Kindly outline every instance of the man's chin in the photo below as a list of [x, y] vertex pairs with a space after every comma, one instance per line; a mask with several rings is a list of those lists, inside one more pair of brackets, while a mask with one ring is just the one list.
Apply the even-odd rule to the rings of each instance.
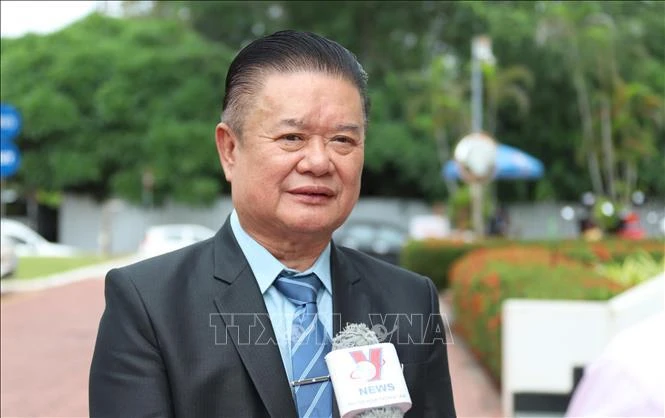
[[330, 237], [335, 229], [337, 228], [337, 222], [331, 222], [330, 218], [312, 217], [304, 216], [299, 218], [290, 219], [286, 223], [289, 230], [294, 233], [312, 235], [320, 235], [323, 237]]
[[294, 224], [290, 225], [289, 230], [295, 233], [311, 235], [322, 235], [320, 236], [332, 235], [334, 228], [330, 224], [308, 223], [299, 222]]

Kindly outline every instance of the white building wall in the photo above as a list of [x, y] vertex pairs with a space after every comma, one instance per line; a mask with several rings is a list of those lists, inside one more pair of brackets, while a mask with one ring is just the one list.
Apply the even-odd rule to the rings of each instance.
[[[213, 206], [195, 208], [177, 204], [168, 204], [163, 207], [150, 210], [115, 200], [105, 207], [89, 198], [69, 195], [64, 199], [61, 207], [59, 220], [60, 242], [90, 251], [98, 251], [100, 247], [100, 235], [105, 215], [109, 226], [110, 251], [114, 254], [130, 253], [136, 250], [143, 238], [146, 228], [152, 225], [174, 223], [196, 223], [216, 230], [222, 225], [233, 209], [230, 197], [220, 198]], [[415, 200], [375, 198], [363, 198], [358, 203], [350, 216], [350, 220], [370, 219], [384, 221], [407, 227], [409, 219], [416, 215], [429, 213], [429, 208], [424, 202]]]
[[[209, 207], [192, 207], [176, 204], [169, 204], [152, 210], [128, 204], [121, 201], [114, 201], [107, 208], [107, 220], [110, 226], [110, 249], [112, 253], [125, 253], [134, 251], [142, 240], [145, 229], [150, 225], [170, 223], [195, 223], [215, 229], [220, 227], [232, 209], [231, 197], [225, 196]], [[576, 221], [565, 221], [560, 214], [566, 203], [549, 202], [551, 203], [530, 203], [512, 204], [507, 206], [510, 219], [510, 232], [513, 237], [523, 239], [551, 239], [576, 238], [578, 233]], [[66, 195], [60, 208], [59, 231], [59, 242], [93, 251], [100, 249], [100, 236], [104, 211], [103, 206], [89, 198], [71, 195]], [[429, 207], [424, 201], [393, 198], [361, 198], [350, 216], [350, 220], [370, 219], [389, 222], [407, 228], [412, 217], [430, 213]], [[662, 236], [657, 224], [648, 222], [649, 212], [659, 220], [665, 217], [665, 207], [660, 203], [651, 203], [638, 209], [643, 227], [649, 237]], [[572, 204], [576, 209], [579, 205]]]

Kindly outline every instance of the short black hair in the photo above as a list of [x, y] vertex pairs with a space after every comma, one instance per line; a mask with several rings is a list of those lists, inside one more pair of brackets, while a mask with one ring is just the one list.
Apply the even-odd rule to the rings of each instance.
[[291, 30], [284, 30], [253, 41], [241, 50], [232, 61], [226, 76], [222, 120], [241, 136], [242, 130], [243, 114], [246, 114], [250, 105], [250, 98], [256, 94], [266, 74], [271, 73], [291, 73], [304, 70], [320, 72], [341, 77], [356, 86], [362, 98], [365, 123], [368, 121], [370, 104], [367, 89], [367, 75], [354, 54], [338, 43], [313, 33]]

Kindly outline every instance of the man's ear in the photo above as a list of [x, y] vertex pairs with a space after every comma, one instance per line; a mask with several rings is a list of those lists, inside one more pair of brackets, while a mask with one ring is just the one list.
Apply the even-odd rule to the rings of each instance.
[[235, 164], [236, 155], [236, 151], [239, 145], [238, 139], [229, 126], [225, 123], [221, 122], [216, 127], [215, 136], [218, 155], [227, 181], [232, 182], [232, 175]]

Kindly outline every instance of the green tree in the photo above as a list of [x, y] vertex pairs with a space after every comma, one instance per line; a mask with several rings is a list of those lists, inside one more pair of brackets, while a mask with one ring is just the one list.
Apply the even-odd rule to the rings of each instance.
[[639, 83], [625, 83], [618, 78], [615, 83], [612, 106], [603, 122], [612, 124], [605, 129], [610, 130], [615, 141], [612, 145], [616, 147], [616, 171], [618, 172], [615, 196], [610, 195], [616, 200], [620, 200], [624, 206], [629, 206], [632, 193], [638, 188], [638, 166], [640, 162], [653, 156], [661, 155], [661, 166], [665, 172], [665, 162], [658, 148], [657, 134], [662, 131], [665, 120], [663, 100], [646, 85]]
[[[35, 188], [75, 190], [100, 196], [119, 194], [141, 200], [143, 173], [153, 173], [155, 199], [173, 198], [193, 202], [210, 201], [224, 186], [212, 147], [212, 126], [217, 120], [225, 70], [234, 52], [256, 37], [285, 28], [311, 30], [333, 38], [357, 53], [370, 75], [370, 94], [372, 102], [362, 194], [437, 199], [447, 195], [440, 171], [455, 141], [467, 131], [469, 106], [468, 79], [471, 38], [479, 34], [489, 34], [501, 66], [485, 77], [487, 124], [497, 140], [519, 147], [544, 161], [546, 176], [538, 182], [496, 182], [495, 187], [502, 200], [575, 199], [589, 189], [624, 197], [637, 187], [649, 195], [664, 196], [665, 130], [661, 121], [665, 66], [665, 2], [596, 2], [576, 3], [535, 1], [385, 2], [300, 2], [126, 1], [126, 20], [105, 20], [99, 16], [54, 35], [2, 41], [2, 100], [17, 104], [29, 118], [19, 143], [26, 158], [17, 180]], [[441, 65], [454, 61], [456, 74]], [[517, 68], [522, 75], [502, 76]], [[528, 102], [528, 118], [521, 112]]]
[[18, 179], [26, 188], [85, 193], [102, 200], [114, 194], [137, 202], [146, 197], [143, 180], [148, 173], [154, 177], [153, 194], [157, 203], [169, 197], [181, 202], [200, 203], [211, 202], [223, 189], [223, 181], [214, 149], [214, 126], [219, 117], [225, 71], [232, 55], [224, 46], [205, 41], [193, 31], [175, 21], [148, 19], [138, 21], [115, 19], [94, 14], [59, 32], [44, 36], [29, 35], [19, 39], [2, 39], [2, 101], [12, 103], [23, 113], [24, 127], [17, 143], [24, 156]]
[[487, 101], [487, 117], [486, 130], [496, 136], [499, 110], [501, 106], [508, 105], [513, 105], [517, 108], [519, 115], [523, 117], [529, 112], [530, 106], [529, 89], [533, 88], [534, 80], [533, 75], [529, 69], [520, 65], [516, 65], [508, 67], [504, 67], [496, 65], [485, 65], [484, 71]]
[[[438, 55], [423, 70], [406, 73], [403, 79], [403, 95], [407, 97], [404, 104], [409, 123], [431, 138], [436, 145], [439, 166], [442, 167], [452, 156], [451, 148], [454, 143], [470, 130], [469, 102], [468, 98], [469, 90], [468, 83], [462, 77], [462, 72], [458, 61], [454, 55]], [[457, 189], [455, 180], [446, 180], [447, 188], [450, 195]]]
[[590, 14], [598, 11], [599, 6], [595, 3], [585, 3], [583, 7], [575, 9], [559, 4], [548, 7], [548, 13], [540, 20], [537, 35], [537, 41], [541, 44], [549, 43], [550, 46], [560, 48], [565, 64], [571, 73], [576, 93], [577, 102], [582, 128], [582, 144], [580, 148], [587, 165], [595, 194], [605, 195], [605, 188], [603, 184], [598, 152], [597, 137], [593, 128], [592, 93], [586, 76], [585, 57], [592, 51], [582, 50], [580, 33], [583, 29], [584, 19]]
[[[596, 3], [588, 3], [585, 7], [572, 9], [559, 4], [548, 7], [541, 21], [538, 34], [540, 41], [563, 41], [562, 55], [573, 78], [582, 125], [582, 153], [586, 158], [595, 192], [600, 195], [606, 195], [613, 201], [622, 200], [626, 203], [638, 182], [637, 160], [653, 154], [657, 149], [655, 136], [662, 133], [662, 103], [645, 82], [645, 74], [630, 69], [635, 64], [627, 65], [630, 59], [637, 59], [646, 68], [658, 67], [665, 72], [665, 66], [653, 63], [654, 57], [637, 34], [643, 30], [641, 20], [622, 9]], [[655, 31], [656, 36], [663, 36], [663, 25], [659, 31]], [[638, 76], [644, 81], [632, 78]]]

